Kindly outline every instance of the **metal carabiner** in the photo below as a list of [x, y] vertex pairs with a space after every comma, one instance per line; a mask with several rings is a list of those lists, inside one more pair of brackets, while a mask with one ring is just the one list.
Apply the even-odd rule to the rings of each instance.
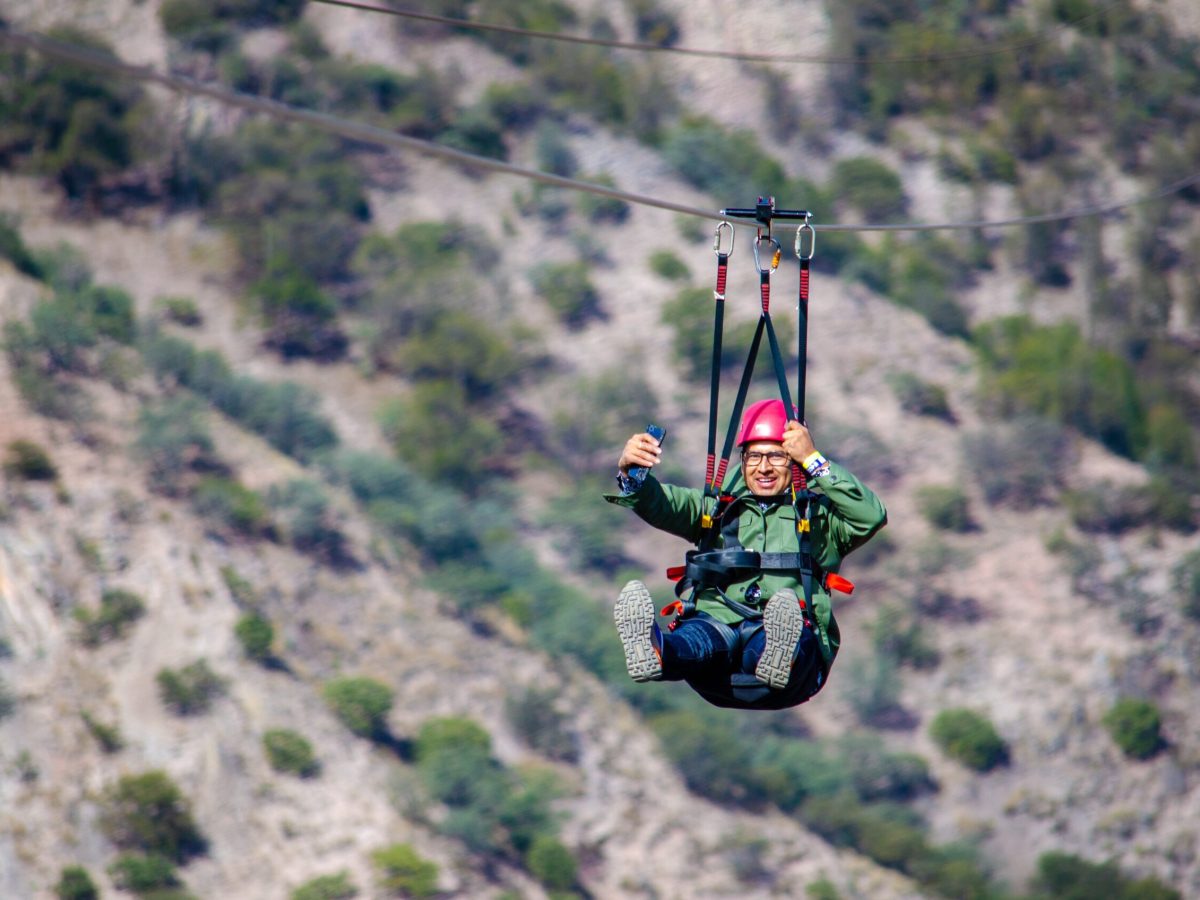
[[[806, 216], [803, 224], [797, 228], [794, 248], [795, 254], [800, 261], [810, 261], [813, 257], [815, 249], [815, 230], [808, 221], [811, 216]], [[803, 245], [802, 235], [806, 230], [809, 235], [809, 245], [807, 254], [804, 254], [802, 249]]]
[[[760, 234], [756, 238], [754, 245], [754, 253], [755, 263], [760, 275], [773, 273], [779, 265], [781, 259], [782, 251], [780, 242], [775, 238], [771, 236], [764, 236]], [[765, 243], [772, 245], [775, 249], [770, 263], [768, 267], [764, 268], [761, 263], [760, 254], [760, 245]]]
[[[716, 255], [729, 257], [733, 253], [736, 231], [730, 222], [724, 220], [718, 224], [714, 234], [713, 245], [713, 250]], [[727, 250], [721, 251], [722, 237], [722, 233], [724, 229], [728, 229], [729, 241]]]

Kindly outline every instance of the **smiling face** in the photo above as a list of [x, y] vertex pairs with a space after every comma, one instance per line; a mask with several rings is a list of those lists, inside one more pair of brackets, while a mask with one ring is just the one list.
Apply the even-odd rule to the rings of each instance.
[[749, 490], [756, 496], [770, 497], [784, 493], [791, 482], [790, 459], [778, 441], [756, 441], [746, 444], [742, 449], [743, 474]]

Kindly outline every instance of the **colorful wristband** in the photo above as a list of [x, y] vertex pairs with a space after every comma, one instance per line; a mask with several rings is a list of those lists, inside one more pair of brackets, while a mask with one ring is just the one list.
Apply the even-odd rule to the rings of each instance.
[[802, 466], [809, 478], [820, 477], [828, 472], [828, 461], [819, 451], [815, 451], [803, 460]]

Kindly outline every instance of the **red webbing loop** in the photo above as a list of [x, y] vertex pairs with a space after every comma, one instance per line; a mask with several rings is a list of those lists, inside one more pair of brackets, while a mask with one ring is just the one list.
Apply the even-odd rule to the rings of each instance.
[[710, 482], [715, 489], [719, 489], [724, 482], [726, 471], [728, 464], [728, 458], [722, 458], [716, 472], [716, 477], [714, 481]]
[[718, 263], [716, 283], [716, 287], [714, 293], [714, 300], [720, 302], [725, 300], [728, 266], [728, 254], [722, 254], [718, 256]]
[[762, 273], [760, 276], [760, 283], [761, 305], [763, 313], [769, 313], [770, 297], [770, 280], [769, 273]]
[[835, 590], [847, 594], [852, 594], [854, 590], [855, 586], [851, 581], [837, 574], [827, 573], [825, 580], [825, 584], [828, 590]]
[[800, 275], [799, 296], [801, 302], [807, 303], [809, 298], [809, 291], [810, 269], [808, 260], [805, 259], [800, 261]]
[[714, 485], [715, 462], [715, 452], [710, 452], [707, 456], [706, 469], [705, 484], [711, 485], [715, 488], [718, 485]]

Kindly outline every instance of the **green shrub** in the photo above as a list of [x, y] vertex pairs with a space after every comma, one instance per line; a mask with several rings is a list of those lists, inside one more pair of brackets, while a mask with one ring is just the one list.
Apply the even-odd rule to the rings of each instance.
[[461, 386], [469, 395], [482, 401], [502, 394], [516, 385], [535, 363], [522, 335], [481, 319], [478, 314], [457, 310], [450, 310], [417, 328], [395, 347], [395, 352], [388, 360], [388, 368], [419, 380], [446, 380]]
[[296, 774], [303, 778], [312, 777], [319, 773], [321, 766], [314, 753], [311, 743], [297, 732], [287, 729], [272, 729], [265, 732], [262, 739], [264, 750], [271, 766], [275, 771]]
[[1145, 760], [1155, 755], [1166, 745], [1161, 733], [1161, 719], [1157, 707], [1149, 701], [1127, 698], [1119, 700], [1104, 716], [1102, 722], [1124, 754], [1132, 759]]
[[235, 634], [247, 658], [262, 663], [273, 659], [274, 628], [268, 619], [256, 612], [251, 612], [240, 617], [235, 625]]
[[266, 274], [250, 287], [250, 297], [256, 305], [265, 326], [264, 345], [277, 352], [286, 360], [297, 358], [311, 358], [327, 361], [339, 358], [345, 351], [348, 341], [336, 322], [337, 308], [333, 298], [323, 291], [313, 276], [290, 267], [290, 263], [279, 267], [275, 257], [270, 257]]
[[[625, 366], [602, 371], [591, 377], [582, 377], [566, 384], [565, 389], [560, 391], [550, 415], [550, 436], [553, 443], [554, 458], [578, 477], [593, 472], [612, 451], [613, 435], [659, 420], [659, 410], [655, 391], [642, 374], [628, 371]], [[602, 536], [597, 530], [594, 536], [599, 539], [602, 547], [616, 535]], [[590, 551], [582, 556], [594, 557]]]
[[747, 129], [739, 129], [729, 132], [716, 122], [708, 119], [695, 118], [684, 121], [667, 132], [662, 140], [662, 156], [691, 185], [721, 200], [723, 206], [748, 207], [754, 205], [757, 196], [775, 195], [782, 198], [788, 195], [787, 180], [783, 167], [762, 149], [754, 132]]
[[[578, 201], [580, 212], [590, 222], [596, 224], [623, 224], [630, 216], [630, 206], [627, 201], [614, 197], [610, 197], [588, 192], [580, 193]], [[615, 180], [609, 175], [602, 173], [593, 175], [583, 174], [581, 179], [595, 185], [612, 189], [617, 187]]]
[[[0, 102], [0, 118], [9, 123], [0, 139], [0, 158], [18, 161], [34, 172], [54, 178], [69, 198], [98, 207], [105, 179], [128, 170], [154, 152], [156, 145], [151, 108], [140, 85], [91, 67], [22, 51], [8, 54], [2, 64], [5, 76], [16, 80]], [[50, 29], [47, 36], [112, 58], [113, 50], [101, 39], [75, 26], [57, 26]]]
[[988, 428], [963, 438], [963, 460], [982, 489], [984, 498], [989, 504], [1010, 506], [1017, 509], [1026, 509], [1052, 502], [1063, 485], [1072, 457], [1071, 439], [1060, 425], [1043, 419], [1021, 418], [1006, 426]]
[[[466, 392], [458, 385], [441, 381], [430, 381], [415, 385], [407, 395], [384, 404], [379, 415], [381, 427], [397, 455], [419, 475], [440, 483], [454, 483], [463, 488], [472, 489], [465, 479], [477, 484], [486, 483], [487, 475], [503, 465], [504, 435], [496, 424], [470, 408]], [[455, 441], [445, 441], [446, 434], [455, 434]]]
[[387, 734], [386, 718], [393, 701], [393, 691], [379, 681], [366, 677], [340, 677], [326, 683], [323, 690], [325, 700], [337, 718], [355, 735], [375, 740]]
[[842, 896], [833, 882], [826, 878], [822, 877], [816, 881], [810, 883], [805, 887], [806, 897], [810, 900], [842, 900]]
[[[998, 413], [1009, 415], [1032, 413], [1058, 421], [1102, 442], [1112, 451], [1135, 459], [1146, 450], [1146, 413], [1138, 391], [1136, 376], [1130, 364], [1110, 352], [1087, 345], [1074, 324], [1039, 326], [1023, 315], [993, 321], [974, 331], [986, 391]], [[1104, 385], [1104, 390], [1096, 390], [1094, 385]]]
[[568, 328], [577, 329], [586, 324], [590, 319], [602, 317], [599, 295], [589, 279], [587, 265], [581, 262], [543, 263], [536, 266], [529, 272], [534, 291], [547, 302], [551, 309]]
[[1119, 534], [1141, 526], [1149, 519], [1152, 513], [1152, 498], [1144, 488], [1108, 482], [1098, 484], [1064, 492], [1063, 500], [1074, 524], [1083, 532]]
[[1152, 877], [1134, 881], [1125, 876], [1114, 862], [1094, 863], [1071, 854], [1053, 851], [1040, 855], [1032, 886], [1038, 892], [1037, 896], [1053, 900], [1087, 900], [1098, 897], [1112, 898], [1116, 900], [1182, 900], [1182, 894]]
[[543, 120], [537, 127], [534, 137], [534, 149], [539, 169], [548, 173], [565, 177], [574, 177], [578, 171], [578, 160], [570, 145], [565, 129], [557, 122], [550, 120]]
[[74, 614], [81, 627], [81, 640], [85, 646], [94, 647], [111, 640], [121, 638], [137, 620], [145, 614], [145, 603], [138, 594], [124, 589], [108, 589], [103, 592], [98, 610], [93, 613], [81, 607], [76, 608]]
[[1006, 745], [993, 726], [986, 718], [970, 710], [958, 708], [944, 710], [936, 715], [930, 725], [930, 734], [933, 739], [946, 754], [978, 772], [986, 772], [1007, 762], [1008, 752]]
[[350, 879], [349, 873], [343, 871], [333, 874], [319, 876], [306, 882], [291, 892], [289, 900], [348, 900], [357, 896], [359, 892], [357, 888]]
[[371, 859], [380, 873], [380, 886], [391, 894], [420, 899], [437, 895], [438, 866], [433, 862], [424, 858], [409, 844], [397, 843], [372, 852]]
[[571, 729], [568, 717], [555, 707], [556, 692], [551, 689], [541, 689], [530, 687], [523, 690], [510, 692], [506, 697], [504, 707], [507, 720], [519, 736], [533, 749], [550, 759], [574, 764], [579, 758], [578, 740]]
[[969, 531], [975, 526], [970, 514], [968, 498], [961, 488], [951, 485], [927, 485], [918, 489], [917, 494], [918, 507], [923, 517], [933, 526], [941, 530], [961, 533]]
[[907, 208], [902, 181], [887, 165], [872, 157], [860, 156], [840, 160], [835, 164], [832, 176], [832, 193], [857, 210], [869, 221], [889, 220], [904, 214]]
[[78, 865], [63, 866], [59, 880], [56, 884], [54, 889], [57, 900], [99, 900], [100, 894], [87, 869]]
[[287, 125], [248, 121], [229, 137], [203, 137], [187, 153], [188, 170], [180, 175], [190, 190], [229, 230], [237, 248], [243, 273], [251, 283], [273, 272], [289, 272], [323, 283], [344, 278], [369, 213], [362, 173], [344, 153], [340, 141], [329, 136]]
[[319, 483], [309, 479], [294, 479], [282, 485], [273, 486], [268, 493], [268, 502], [275, 513], [276, 521], [282, 528], [284, 537], [297, 549], [322, 561], [335, 565], [341, 564], [351, 559], [345, 535], [338, 526], [333, 514], [325, 491]]
[[[660, 321], [673, 330], [672, 351], [675, 362], [691, 381], [707, 383], [711, 369], [714, 313], [712, 291], [702, 288], [684, 288], [662, 307]], [[720, 365], [722, 372], [743, 366], [756, 323], [725, 324]], [[787, 348], [788, 338], [783, 334], [777, 334], [782, 345]], [[776, 322], [777, 333], [782, 322]]]
[[55, 481], [58, 476], [58, 471], [49, 454], [41, 445], [29, 440], [18, 439], [12, 441], [7, 445], [3, 471], [10, 478], [33, 481]]
[[220, 568], [220, 574], [234, 602], [240, 609], [253, 610], [257, 608], [259, 601], [258, 593], [252, 583], [231, 566], [225, 565]]
[[43, 280], [45, 273], [40, 263], [25, 245], [14, 218], [7, 214], [0, 214], [0, 257], [9, 260], [18, 271], [32, 278]]
[[101, 826], [105, 834], [118, 848], [158, 856], [179, 864], [207, 851], [207, 842], [192, 817], [189, 803], [166, 773], [156, 770], [137, 775], [124, 776], [106, 791], [102, 803]]
[[262, 537], [271, 534], [271, 517], [267, 506], [261, 495], [230, 478], [219, 476], [205, 476], [198, 484], [192, 498], [196, 511], [232, 532], [248, 537]]
[[649, 264], [652, 271], [661, 277], [673, 281], [684, 281], [690, 277], [690, 270], [684, 262], [672, 251], [664, 249], [653, 251], [649, 258]]
[[620, 511], [608, 504], [598, 509], [590, 502], [599, 492], [594, 478], [580, 481], [565, 493], [552, 498], [537, 521], [550, 532], [554, 546], [577, 568], [607, 576], [632, 562], [625, 550], [625, 535]]
[[170, 495], [185, 493], [189, 487], [184, 480], [189, 473], [211, 471], [220, 467], [202, 402], [192, 395], [180, 394], [141, 409], [137, 417], [138, 433], [134, 449], [147, 464], [149, 485], [153, 490]]
[[172, 861], [162, 856], [126, 853], [119, 856], [116, 861], [109, 866], [108, 871], [117, 887], [142, 896], [158, 889], [179, 887], [181, 884]]
[[80, 715], [90, 734], [97, 742], [103, 752], [111, 754], [120, 751], [125, 745], [118, 725], [101, 723], [86, 711]]
[[924, 380], [911, 372], [901, 372], [889, 379], [891, 386], [903, 410], [912, 414], [926, 416], [954, 423], [955, 417], [949, 405], [945, 389], [940, 386]]
[[4, 679], [0, 676], [0, 721], [9, 716], [15, 711], [18, 700], [17, 696], [13, 693]]
[[1178, 592], [1180, 605], [1184, 615], [1194, 620], [1200, 620], [1200, 550], [1194, 550], [1182, 557], [1172, 570], [1172, 585], [1174, 590]]
[[211, 669], [206, 660], [201, 659], [179, 669], [162, 668], [157, 674], [156, 678], [162, 702], [175, 713], [182, 716], [198, 715], [208, 711], [215, 700], [226, 693], [226, 681]]
[[195, 300], [189, 297], [177, 296], [159, 297], [157, 302], [168, 320], [185, 327], [196, 327], [203, 323], [203, 316], [198, 305]]
[[526, 855], [525, 864], [529, 872], [550, 891], [566, 891], [574, 885], [578, 874], [578, 863], [569, 849], [557, 839], [548, 835], [539, 835], [533, 842]]

